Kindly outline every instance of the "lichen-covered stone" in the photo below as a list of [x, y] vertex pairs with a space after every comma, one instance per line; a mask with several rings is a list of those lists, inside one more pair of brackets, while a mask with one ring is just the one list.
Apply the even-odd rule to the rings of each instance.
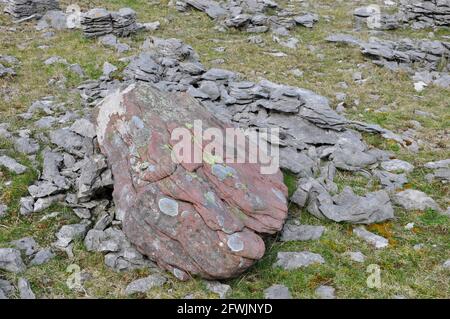
[[[97, 138], [102, 152], [106, 155], [114, 177], [114, 189], [113, 196], [117, 210], [124, 215], [123, 228], [126, 235], [139, 251], [153, 260], [161, 267], [170, 271], [179, 279], [186, 280], [195, 274], [208, 279], [228, 278], [238, 275], [263, 256], [265, 249], [263, 241], [258, 233], [272, 234], [282, 229], [287, 213], [287, 190], [280, 171], [271, 175], [261, 175], [259, 164], [239, 164], [227, 163], [223, 169], [213, 166], [218, 164], [205, 156], [201, 162], [196, 164], [173, 161], [171, 150], [176, 143], [171, 137], [171, 130], [181, 127], [190, 127], [194, 120], [201, 120], [204, 129], [214, 127], [225, 132], [225, 125], [213, 117], [209, 111], [186, 93], [171, 94], [162, 92], [147, 84], [139, 83], [111, 94], [99, 106], [96, 113]], [[205, 145], [193, 144], [200, 148]]]

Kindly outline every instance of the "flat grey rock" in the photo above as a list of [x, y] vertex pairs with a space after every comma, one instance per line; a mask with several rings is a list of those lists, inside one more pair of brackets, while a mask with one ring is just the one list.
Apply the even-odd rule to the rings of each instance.
[[118, 70], [118, 68], [112, 64], [108, 62], [105, 62], [102, 69], [103, 75], [109, 77], [111, 74], [112, 73]]
[[363, 263], [365, 261], [366, 257], [362, 252], [358, 251], [354, 252], [350, 251], [344, 253], [343, 256], [349, 257], [351, 260], [359, 263]]
[[353, 233], [358, 237], [362, 239], [377, 249], [382, 249], [387, 247], [389, 243], [387, 239], [385, 238], [370, 232], [366, 230], [364, 226], [360, 226], [353, 229]]
[[54, 194], [61, 190], [62, 189], [58, 187], [51, 182], [47, 181], [39, 181], [35, 183], [35, 184], [28, 187], [28, 191], [31, 196], [36, 199], [39, 198], [46, 197]]
[[3, 155], [4, 156], [0, 156], [0, 167], [4, 167], [8, 170], [12, 172], [17, 174], [21, 174], [25, 172], [27, 169], [27, 167], [21, 164], [20, 164], [14, 159], [10, 157]]
[[331, 196], [323, 185], [317, 181], [311, 180], [308, 203], [307, 208], [310, 213], [319, 218], [324, 219], [329, 219], [338, 222], [346, 222], [358, 224], [367, 224], [379, 222], [394, 218], [394, 213], [388, 193], [384, 191], [378, 191], [369, 193], [364, 196], [355, 195], [350, 187], [345, 187], [343, 191], [337, 195]]
[[90, 121], [86, 119], [79, 119], [74, 122], [70, 128], [71, 130], [72, 131], [82, 136], [90, 138], [95, 138], [96, 134], [95, 128], [91, 121]]
[[278, 252], [277, 256], [277, 260], [272, 267], [280, 267], [286, 270], [292, 270], [297, 269], [302, 267], [306, 267], [315, 264], [322, 264], [326, 262], [321, 255], [306, 251], [301, 252]]
[[87, 225], [83, 224], [72, 224], [70, 225], [66, 225], [62, 226], [58, 232], [56, 234], [57, 241], [55, 242], [55, 246], [63, 248], [67, 247], [72, 241], [77, 239], [81, 239], [86, 235], [87, 229]]
[[43, 250], [39, 250], [30, 262], [29, 266], [30, 265], [34, 266], [38, 265], [41, 265], [46, 263], [55, 257], [55, 254], [49, 249], [41, 249]]
[[320, 285], [315, 291], [316, 296], [321, 299], [336, 299], [335, 292], [335, 288], [325, 285]]
[[64, 12], [57, 10], [52, 10], [46, 12], [39, 21], [37, 25], [36, 24], [36, 29], [39, 31], [43, 30], [48, 29], [62, 30], [67, 28], [67, 16]]
[[408, 189], [397, 193], [393, 195], [393, 199], [394, 203], [409, 211], [417, 210], [422, 211], [428, 209], [432, 209], [440, 212], [440, 209], [436, 202], [430, 197], [424, 193], [420, 191], [411, 189]]
[[114, 228], [109, 228], [104, 231], [102, 230], [91, 229], [87, 234], [84, 240], [85, 247], [88, 251], [107, 252], [116, 252], [120, 251], [126, 241], [126, 237], [122, 231]]
[[147, 277], [136, 280], [130, 283], [126, 288], [125, 292], [127, 295], [131, 295], [137, 293], [145, 293], [152, 289], [153, 288], [162, 286], [167, 280], [166, 278], [158, 274], [154, 274]]
[[15, 273], [20, 273], [25, 271], [26, 267], [22, 260], [20, 252], [18, 249], [8, 248], [0, 248], [0, 269], [3, 270]]
[[280, 241], [299, 241], [316, 240], [320, 238], [325, 230], [325, 227], [321, 226], [304, 225], [300, 225], [290, 224], [286, 223], [282, 231]]
[[34, 140], [28, 137], [20, 137], [14, 140], [14, 146], [15, 150], [21, 153], [28, 154], [34, 154], [38, 152], [39, 148], [39, 144]]
[[333, 35], [329, 35], [326, 39], [326, 41], [337, 43], [342, 43], [359, 46], [360, 44], [360, 40], [350, 35], [346, 34], [331, 34]]
[[39, 245], [36, 242], [33, 237], [25, 237], [11, 242], [10, 244], [21, 251], [27, 256], [31, 256], [32, 255], [39, 249]]
[[20, 214], [25, 216], [30, 214], [33, 213], [34, 209], [34, 205], [35, 201], [33, 197], [32, 196], [28, 196], [26, 197], [22, 197], [20, 200]]
[[58, 195], [47, 196], [49, 197], [38, 198], [34, 203], [33, 209], [32, 212], [36, 213], [41, 212], [48, 208], [52, 205], [59, 202], [63, 202], [66, 195], [62, 194], [56, 194]]
[[450, 159], [446, 159], [442, 160], [433, 162], [428, 162], [423, 166], [430, 169], [450, 168]]
[[18, 287], [20, 298], [21, 299], [36, 299], [36, 297], [31, 288], [31, 286], [28, 280], [22, 277], [21, 276], [18, 280]]
[[373, 174], [375, 178], [377, 178], [380, 182], [384, 189], [391, 191], [391, 190], [395, 190], [403, 188], [403, 187], [407, 182], [408, 184], [408, 180], [405, 174], [396, 174], [385, 171], [378, 170], [374, 170]]
[[412, 171], [414, 168], [414, 166], [408, 162], [396, 159], [392, 159], [394, 160], [385, 161], [381, 163], [381, 167], [385, 170], [389, 172], [395, 172], [399, 171], [408, 173]]
[[231, 288], [229, 285], [223, 284], [217, 281], [206, 281], [206, 288], [210, 291], [218, 295], [220, 299], [226, 299], [227, 295], [231, 292]]
[[292, 297], [288, 287], [278, 284], [276, 284], [264, 290], [264, 298], [267, 299], [292, 299]]
[[16, 290], [13, 284], [10, 282], [6, 280], [2, 279], [0, 279], [0, 292], [2, 292], [3, 293], [5, 297], [4, 299], [6, 299], [12, 297]]
[[40, 16], [51, 10], [59, 10], [59, 5], [58, 0], [8, 0], [7, 4], [4, 11], [9, 14], [15, 19], [21, 19], [30, 17], [35, 15]]

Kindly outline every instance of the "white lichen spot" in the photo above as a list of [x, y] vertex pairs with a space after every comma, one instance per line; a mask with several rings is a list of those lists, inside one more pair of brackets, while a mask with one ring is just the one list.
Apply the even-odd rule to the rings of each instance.
[[159, 208], [161, 211], [163, 213], [169, 216], [177, 216], [178, 214], [178, 202], [170, 198], [161, 198], [158, 203]]
[[288, 202], [287, 201], [286, 197], [284, 195], [280, 190], [273, 188], [272, 187], [272, 191], [277, 197], [279, 199], [284, 203]]
[[186, 217], [191, 213], [188, 211], [183, 211], [181, 214], [182, 217]]
[[244, 248], [244, 243], [240, 237], [239, 233], [235, 233], [229, 236], [228, 237], [227, 244], [230, 249], [234, 252], [239, 252], [243, 250]]
[[179, 279], [182, 280], [183, 280], [185, 276], [185, 272], [177, 268], [174, 268], [173, 271], [174, 276]]

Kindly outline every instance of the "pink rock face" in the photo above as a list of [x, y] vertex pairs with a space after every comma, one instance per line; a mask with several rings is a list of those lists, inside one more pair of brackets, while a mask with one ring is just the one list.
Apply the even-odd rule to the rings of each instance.
[[[221, 164], [204, 156], [199, 163], [177, 162], [172, 159], [172, 151], [177, 141], [171, 138], [173, 129], [181, 127], [190, 128], [194, 120], [202, 120], [203, 129], [213, 127], [224, 131], [227, 126], [215, 119], [206, 108], [185, 93], [165, 93], [145, 84], [134, 84], [126, 89], [110, 95], [98, 106], [95, 117], [98, 140], [101, 150], [107, 157], [114, 176], [114, 199], [119, 216], [123, 216], [123, 228], [125, 233], [138, 250], [156, 262], [161, 267], [170, 271], [179, 279], [186, 280], [195, 275], [210, 279], [221, 279], [233, 277], [241, 273], [263, 256], [265, 249], [264, 243], [259, 234], [272, 234], [281, 230], [287, 215], [287, 189], [280, 171], [271, 175], [260, 174], [260, 164], [235, 164], [231, 163]], [[205, 143], [194, 143], [193, 148], [205, 148]]]

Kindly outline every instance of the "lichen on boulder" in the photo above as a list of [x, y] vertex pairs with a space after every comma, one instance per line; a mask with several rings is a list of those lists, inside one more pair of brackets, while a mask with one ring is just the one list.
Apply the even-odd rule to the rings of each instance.
[[265, 247], [260, 234], [272, 234], [282, 229], [287, 213], [287, 189], [283, 182], [282, 172], [278, 170], [273, 174], [262, 174], [259, 163], [235, 163], [216, 154], [205, 155], [206, 143], [192, 143], [203, 150], [203, 157], [199, 164], [173, 160], [173, 149], [176, 143], [171, 133], [178, 127], [191, 128], [194, 121], [202, 121], [203, 128], [214, 128], [224, 132], [227, 126], [218, 120], [202, 105], [186, 93], [169, 93], [160, 91], [149, 84], [136, 83], [110, 94], [98, 107], [95, 113], [98, 142], [102, 151], [106, 155], [114, 177], [114, 187], [113, 198], [118, 209], [123, 216], [123, 231], [139, 251], [153, 260], [161, 267], [172, 272], [179, 279], [186, 280], [195, 275], [210, 279], [220, 279], [233, 277], [241, 273], [264, 255]]

